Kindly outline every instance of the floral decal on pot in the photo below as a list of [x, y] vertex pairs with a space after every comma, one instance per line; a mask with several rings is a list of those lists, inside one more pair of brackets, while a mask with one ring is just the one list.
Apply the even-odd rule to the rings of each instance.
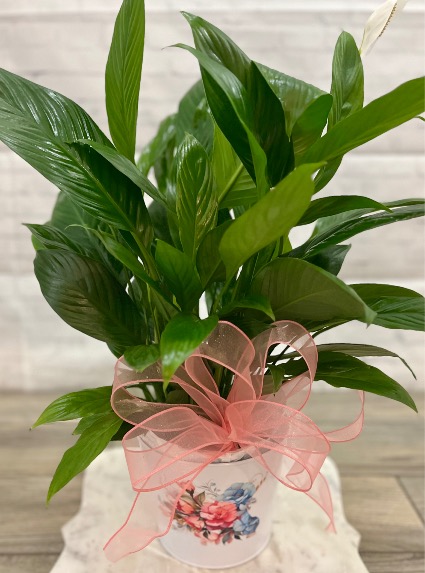
[[205, 544], [209, 543], [224, 544], [251, 536], [255, 533], [261, 519], [251, 514], [251, 507], [256, 501], [254, 494], [263, 482], [264, 478], [259, 481], [257, 486], [252, 482], [235, 482], [222, 493], [216, 488], [216, 484], [212, 482], [200, 487], [201, 492], [196, 494], [194, 489], [188, 489], [181, 497], [177, 505], [174, 517], [174, 523], [176, 528], [185, 528], [191, 531]]

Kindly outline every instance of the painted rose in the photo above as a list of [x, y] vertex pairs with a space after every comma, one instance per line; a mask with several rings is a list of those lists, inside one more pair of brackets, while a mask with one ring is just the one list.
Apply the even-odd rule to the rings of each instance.
[[244, 535], [249, 535], [255, 532], [260, 521], [258, 517], [254, 517], [250, 515], [246, 510], [238, 519], [234, 522], [233, 527], [235, 534]]
[[201, 530], [205, 527], [205, 523], [198, 515], [194, 514], [190, 515], [186, 515], [182, 516], [183, 521], [191, 528], [195, 529], [196, 530]]
[[179, 500], [176, 507], [176, 511], [180, 513], [188, 515], [192, 514], [195, 510], [195, 504], [193, 499], [188, 496], [182, 496]]
[[200, 515], [205, 522], [208, 529], [213, 530], [217, 529], [218, 530], [227, 528], [232, 526], [238, 516], [238, 511], [235, 503], [223, 501], [214, 501], [212, 502], [204, 502], [201, 508]]
[[245, 509], [246, 505], [252, 498], [255, 493], [255, 486], [251, 483], [243, 483], [237, 482], [225, 490], [223, 494], [220, 495], [218, 499], [222, 501], [229, 501], [235, 503], [238, 509]]

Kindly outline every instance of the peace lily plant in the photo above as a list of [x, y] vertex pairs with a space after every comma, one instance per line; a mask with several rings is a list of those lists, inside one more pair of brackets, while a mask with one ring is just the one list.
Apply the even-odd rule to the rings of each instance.
[[[61, 190], [48, 224], [28, 224], [36, 251], [35, 272], [45, 299], [57, 314], [72, 327], [107, 344], [110, 350], [138, 371], [161, 359], [164, 382], [145, 385], [137, 391], [147, 401], [189, 404], [188, 395], [169, 381], [177, 368], [214, 329], [220, 318], [234, 324], [252, 338], [278, 320], [293, 320], [303, 325], [318, 341], [319, 360], [316, 378], [333, 386], [363, 390], [394, 399], [416, 409], [413, 400], [398, 382], [361, 359], [370, 356], [398, 357], [393, 351], [365, 344], [320, 344], [320, 334], [352, 320], [392, 329], [423, 330], [424, 301], [421, 295], [405, 288], [384, 284], [346, 284], [337, 276], [350, 249], [348, 239], [371, 229], [424, 215], [423, 199], [412, 199], [380, 203], [365, 196], [327, 196], [322, 192], [337, 172], [346, 153], [423, 113], [423, 78], [413, 79], [364, 106], [364, 81], [362, 61], [354, 37], [343, 31], [335, 46], [330, 93], [250, 59], [228, 36], [206, 20], [184, 12], [196, 46], [177, 45], [199, 61], [202, 78], [183, 97], [176, 113], [163, 120], [155, 137], [135, 160], [137, 115], [144, 46], [145, 17], [143, 0], [124, 0], [115, 27], [106, 70], [106, 103], [111, 139], [107, 137], [81, 107], [62, 95], [6, 71], [0, 71], [0, 139]], [[34, 425], [80, 419], [74, 431], [80, 438], [63, 456], [49, 488], [48, 499], [91, 463], [112, 440], [120, 439], [130, 427], [110, 409], [111, 385], [67, 394], [49, 405]], [[297, 355], [275, 349], [268, 359], [268, 380], [275, 390], [306, 367]], [[231, 372], [210, 366], [222, 396], [227, 397], [232, 384]], [[310, 239], [294, 248], [288, 237], [292, 229], [314, 223]], [[372, 37], [383, 31], [371, 25]], [[368, 37], [367, 48], [377, 38]]]

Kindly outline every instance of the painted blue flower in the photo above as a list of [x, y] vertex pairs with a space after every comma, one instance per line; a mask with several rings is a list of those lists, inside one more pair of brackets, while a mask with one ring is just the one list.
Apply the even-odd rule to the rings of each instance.
[[220, 495], [218, 499], [221, 501], [227, 501], [235, 503], [238, 509], [245, 509], [247, 503], [250, 501], [256, 490], [254, 485], [251, 483], [243, 483], [239, 482], [235, 483], [225, 490], [223, 494]]
[[256, 530], [259, 524], [259, 518], [251, 516], [246, 510], [238, 519], [234, 522], [233, 527], [235, 534], [244, 535], [248, 535], [253, 534]]

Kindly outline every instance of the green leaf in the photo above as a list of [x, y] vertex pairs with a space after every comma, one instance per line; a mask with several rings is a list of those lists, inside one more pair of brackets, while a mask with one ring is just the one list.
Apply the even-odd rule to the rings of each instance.
[[219, 245], [225, 232], [233, 222], [228, 221], [216, 227], [206, 234], [201, 243], [197, 255], [197, 266], [202, 286], [205, 288], [214, 282], [221, 281], [225, 281], [226, 275], [226, 271], [219, 250]]
[[235, 311], [244, 309], [248, 309], [260, 311], [265, 314], [274, 321], [275, 320], [275, 316], [269, 300], [264, 296], [260, 294], [248, 295], [242, 299], [232, 302], [224, 307], [220, 312], [220, 317], [226, 316], [231, 314]]
[[218, 205], [215, 186], [208, 157], [204, 149], [193, 136], [187, 135], [178, 151], [177, 158], [177, 214], [181, 241], [184, 251], [193, 262], [196, 260], [196, 254], [201, 241], [208, 231], [215, 227], [217, 220]]
[[305, 259], [310, 263], [325, 270], [326, 271], [336, 276], [339, 274], [346, 256], [351, 248], [351, 245], [332, 245], [324, 249], [312, 257]]
[[89, 250], [72, 239], [69, 235], [50, 225], [25, 224], [32, 234], [32, 235], [37, 241], [38, 246], [37, 251], [41, 248], [46, 249], [57, 249], [68, 250], [77, 254], [90, 257], [96, 260], [98, 259], [94, 250]]
[[218, 126], [215, 124], [213, 151], [211, 161], [211, 165], [216, 184], [218, 195], [218, 201], [221, 208], [232, 208], [241, 204], [251, 204], [257, 199], [257, 192], [255, 184], [232, 147]]
[[251, 177], [256, 183], [260, 196], [267, 192], [269, 188], [267, 180], [267, 158], [255, 135], [254, 111], [245, 88], [235, 75], [217, 61], [208, 57], [203, 53], [185, 45], [179, 44], [175, 46], [188, 51], [197, 58], [200, 64], [207, 100], [215, 120], [238, 155]]
[[165, 283], [174, 295], [178, 303], [183, 311], [192, 311], [198, 303], [203, 290], [202, 286], [194, 266], [190, 258], [185, 254], [165, 242], [158, 240], [156, 250], [155, 259], [158, 267], [164, 278]]
[[91, 147], [121, 173], [134, 183], [142, 192], [147, 194], [156, 201], [166, 206], [166, 200], [158, 190], [140, 170], [128, 159], [113, 148], [100, 143], [87, 140], [81, 140], [77, 143], [85, 144]]
[[218, 322], [218, 317], [212, 316], [202, 320], [192, 315], [186, 314], [181, 314], [174, 317], [167, 325], [161, 337], [160, 346], [163, 369], [164, 384], [166, 388], [170, 380], [176, 370], [186, 359], [209, 335], [214, 329]]
[[171, 143], [175, 141], [176, 135], [176, 114], [172, 114], [164, 119], [160, 124], [157, 133], [151, 141], [144, 147], [140, 156], [137, 162], [137, 166], [143, 174], [147, 177], [151, 169], [155, 164], [164, 154]]
[[373, 323], [387, 328], [420, 331], [425, 331], [425, 300], [422, 295], [410, 289], [402, 287], [383, 284], [356, 284], [351, 286], [364, 302], [377, 313]]
[[285, 112], [287, 134], [292, 136], [296, 155], [300, 155], [302, 151], [314, 143], [320, 136], [325, 128], [329, 112], [332, 105], [332, 96], [312, 85], [261, 64], [257, 64], [261, 72], [282, 104]]
[[302, 159], [302, 163], [313, 163], [319, 161], [328, 161], [338, 158], [351, 150], [412, 119], [424, 111], [423, 84], [423, 77], [406, 82], [387, 94], [371, 102], [365, 107], [341, 121], [331, 129], [309, 149]]
[[92, 461], [103, 451], [121, 426], [122, 420], [112, 411], [93, 419], [93, 423], [88, 425], [84, 430], [75, 445], [68, 449], [63, 456], [56, 470], [49, 488], [47, 498], [47, 503], [60, 490], [72, 480], [77, 475], [89, 466]]
[[[96, 124], [82, 108], [66, 97], [52, 90], [43, 87], [0, 68], [0, 98], [10, 106], [15, 112], [17, 117], [22, 116], [28, 121], [38, 125], [40, 131], [45, 133], [49, 138], [56, 138], [64, 142], [74, 142], [84, 138], [111, 146], [109, 141]], [[0, 139], [2, 139], [3, 126], [0, 132]]]
[[140, 189], [95, 151], [84, 145], [75, 143], [68, 145], [62, 142], [41, 124], [36, 123], [32, 117], [19, 111], [0, 99], [0, 139], [50, 181], [71, 197], [73, 201], [95, 218], [122, 229], [135, 232], [148, 242], [151, 235], [147, 210]]
[[281, 104], [257, 66], [230, 38], [214, 25], [199, 17], [187, 13], [183, 13], [191, 27], [196, 48], [201, 52], [220, 63], [236, 76], [246, 90], [246, 94], [254, 114], [253, 118], [254, 124], [253, 132], [267, 157], [267, 166], [268, 178], [271, 186], [275, 185], [284, 178], [286, 174], [293, 169], [293, 149], [285, 128], [285, 113]]
[[355, 218], [351, 218], [324, 231], [315, 235], [304, 244], [290, 252], [288, 256], [299, 258], [309, 258], [331, 245], [335, 245], [352, 237], [360, 233], [385, 225], [401, 221], [413, 219], [424, 215], [424, 205], [419, 204], [400, 208], [394, 207], [391, 212], [373, 214]]
[[113, 345], [134, 346], [145, 340], [146, 334], [138, 311], [123, 287], [101, 264], [70, 252], [59, 250], [42, 250], [37, 252], [34, 264], [35, 272], [44, 297], [55, 312], [70, 326], [92, 337]]
[[378, 211], [382, 210], [387, 211], [391, 211], [388, 207], [367, 197], [351, 195], [345, 196], [334, 196], [317, 199], [312, 201], [309, 207], [299, 222], [298, 226], [312, 223], [321, 218], [330, 216], [344, 212], [359, 209], [367, 209], [371, 211]]
[[369, 323], [373, 321], [375, 314], [362, 300], [355, 291], [333, 275], [303, 260], [287, 258], [277, 258], [261, 269], [254, 279], [251, 289], [252, 294], [260, 294], [268, 298], [277, 320], [293, 320], [301, 323], [307, 328], [313, 327], [315, 323], [342, 319], [347, 320], [357, 319], [364, 320]]
[[145, 11], [144, 0], [124, 0], [116, 20], [105, 73], [106, 106], [110, 131], [117, 150], [130, 160], [134, 162], [139, 93], [143, 61], [145, 30]]
[[331, 93], [333, 97], [333, 104], [329, 115], [328, 124], [328, 129], [332, 129], [338, 122], [352, 114], [362, 109], [364, 98], [364, 77], [362, 61], [355, 41], [351, 34], [346, 32], [342, 32], [338, 39], [333, 56], [332, 79]]
[[124, 352], [124, 357], [129, 366], [136, 370], [141, 372], [145, 370], [148, 366], [152, 365], [160, 359], [160, 355], [159, 346], [155, 345], [145, 346], [142, 345], [129, 348]]
[[316, 379], [320, 379], [337, 388], [343, 387], [352, 389], [361, 390], [389, 398], [400, 402], [408, 406], [417, 412], [416, 406], [412, 398], [409, 394], [401, 385], [377, 368], [369, 365], [354, 357], [332, 352], [321, 352], [319, 355], [319, 361]]
[[226, 267], [228, 277], [232, 276], [245, 261], [261, 249], [285, 235], [294, 227], [307, 208], [314, 190], [314, 185], [311, 178], [312, 174], [317, 170], [318, 165], [310, 165], [298, 168], [289, 175], [270, 192], [234, 222], [225, 233], [220, 244], [220, 253]]
[[168, 213], [165, 207], [161, 204], [154, 201], [148, 206], [149, 214], [154, 231], [154, 237], [173, 245], [173, 241], [171, 236], [168, 219]]
[[32, 427], [33, 428], [45, 424], [76, 419], [92, 415], [102, 414], [111, 410], [111, 406], [110, 402], [111, 396], [111, 386], [106, 386], [93, 389], [89, 389], [71, 393], [62, 396], [51, 403], [42, 413]]

